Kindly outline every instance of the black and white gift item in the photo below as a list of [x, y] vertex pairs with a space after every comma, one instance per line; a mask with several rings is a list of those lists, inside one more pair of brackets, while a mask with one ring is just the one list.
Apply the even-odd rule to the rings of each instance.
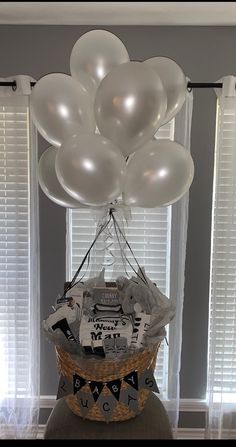
[[91, 341], [108, 339], [109, 338], [113, 338], [126, 337], [128, 345], [130, 345], [132, 336], [133, 330], [132, 322], [130, 317], [126, 315], [117, 315], [113, 312], [104, 314], [95, 314], [88, 315], [84, 313], [81, 320], [80, 329], [80, 340], [87, 339], [85, 340], [91, 339]]
[[120, 305], [119, 294], [118, 289], [115, 287], [94, 287], [92, 290], [93, 299], [95, 304], [97, 305], [106, 306], [118, 306]]
[[115, 347], [116, 355], [117, 357], [121, 357], [128, 353], [128, 349], [127, 338], [123, 337], [120, 337], [115, 339]]
[[76, 342], [76, 340], [70, 328], [70, 324], [75, 323], [73, 322], [78, 322], [79, 326], [80, 312], [78, 305], [69, 306], [66, 304], [59, 308], [44, 321], [44, 326], [45, 330], [49, 332], [53, 332], [59, 329], [65, 336], [68, 340]]
[[97, 355], [101, 357], [105, 357], [104, 349], [103, 347], [102, 340], [94, 340], [92, 344], [93, 348], [93, 352], [96, 356]]
[[136, 348], [137, 349], [138, 349], [144, 345], [144, 336], [145, 332], [147, 332], [150, 326], [151, 319], [151, 315], [140, 312], [141, 313], [135, 313], [133, 321], [133, 331], [132, 335], [131, 346]]
[[93, 353], [93, 348], [91, 343], [91, 339], [90, 338], [88, 339], [84, 338], [81, 342], [84, 352], [87, 355], [92, 355]]
[[116, 351], [115, 342], [115, 338], [107, 338], [102, 341], [103, 345], [103, 347], [106, 359], [112, 359], [116, 358]]
[[63, 318], [55, 323], [52, 327], [52, 328], [54, 331], [58, 329], [60, 329], [68, 340], [74, 342], [76, 342], [76, 340], [69, 326], [66, 318]]

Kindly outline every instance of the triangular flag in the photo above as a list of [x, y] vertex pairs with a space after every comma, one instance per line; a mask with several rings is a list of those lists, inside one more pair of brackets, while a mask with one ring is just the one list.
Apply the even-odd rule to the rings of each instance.
[[111, 381], [110, 381], [106, 384], [108, 388], [117, 400], [119, 401], [120, 392], [121, 384], [122, 383], [120, 379], [115, 380]]
[[134, 389], [129, 388], [121, 390], [120, 397], [120, 402], [122, 402], [131, 410], [136, 414], [139, 414], [140, 412], [138, 401], [138, 392]]
[[71, 382], [69, 381], [67, 377], [61, 376], [60, 375], [60, 380], [59, 382], [57, 395], [57, 399], [60, 399], [65, 396], [73, 393], [73, 386]]
[[89, 384], [91, 391], [93, 395], [94, 401], [96, 402], [102, 391], [104, 387], [104, 384], [102, 382], [92, 381], [88, 383]]
[[86, 384], [86, 380], [80, 376], [76, 374], [74, 375], [73, 376], [73, 386], [74, 394], [75, 394]]
[[116, 400], [113, 396], [109, 395], [100, 395], [96, 403], [96, 404], [99, 408], [107, 423], [111, 418], [113, 411], [117, 404]]
[[93, 397], [92, 397], [90, 393], [86, 393], [82, 391], [79, 391], [76, 395], [76, 397], [80, 410], [82, 417], [85, 417], [89, 410], [93, 407], [94, 403]]
[[147, 369], [149, 370], [146, 370], [140, 375], [139, 380], [139, 384], [140, 388], [144, 388], [157, 393], [160, 393], [152, 370], [151, 369]]
[[123, 380], [135, 389], [138, 390], [138, 378], [137, 371], [133, 371], [127, 375], [123, 378]]

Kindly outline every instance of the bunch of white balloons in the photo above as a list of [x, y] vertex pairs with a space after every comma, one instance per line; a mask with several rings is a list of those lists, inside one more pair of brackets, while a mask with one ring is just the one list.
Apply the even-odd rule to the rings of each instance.
[[84, 34], [76, 42], [72, 50], [70, 60], [71, 76], [60, 73], [52, 73], [41, 78], [34, 87], [30, 99], [30, 105], [33, 122], [40, 133], [52, 145], [43, 154], [39, 161], [39, 183], [44, 192], [51, 200], [64, 207], [75, 208], [90, 206], [103, 206], [120, 199], [124, 205], [150, 208], [172, 204], [181, 198], [189, 188], [192, 182], [194, 173], [194, 165], [190, 154], [184, 147], [170, 140], [156, 140], [154, 136], [159, 128], [173, 118], [181, 108], [186, 98], [187, 84], [186, 77], [181, 69], [173, 60], [163, 57], [154, 57], [143, 62], [131, 61], [124, 45], [118, 37], [106, 30], [93, 30]]

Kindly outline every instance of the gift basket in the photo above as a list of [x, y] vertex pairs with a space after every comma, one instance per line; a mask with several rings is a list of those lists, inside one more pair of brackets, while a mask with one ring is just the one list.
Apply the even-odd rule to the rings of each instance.
[[[55, 344], [57, 363], [60, 379], [57, 398], [65, 397], [68, 406], [75, 414], [87, 419], [99, 421], [122, 421], [132, 418], [143, 410], [150, 392], [159, 392], [154, 376], [154, 372], [159, 348], [166, 335], [165, 327], [175, 315], [175, 309], [171, 302], [147, 276], [143, 267], [140, 266], [127, 239], [116, 217], [116, 208], [110, 207], [99, 226], [95, 238], [71, 282], [66, 283], [63, 295], [58, 298], [53, 313], [42, 323], [47, 338]], [[124, 275], [120, 275], [111, 282], [105, 281], [105, 268], [95, 277], [90, 278], [86, 281], [78, 280], [79, 275], [99, 237], [105, 234], [111, 224], [118, 243], [124, 263]], [[125, 261], [131, 264], [126, 255], [124, 247], [128, 248], [134, 259], [136, 268], [132, 267], [134, 274], [131, 278], [126, 274]]]
[[[148, 273], [139, 264], [123, 230], [122, 219], [117, 218], [118, 209], [167, 207], [180, 200], [189, 189], [194, 175], [194, 164], [189, 150], [170, 138], [175, 133], [172, 120], [181, 109], [186, 99], [187, 87], [187, 78], [176, 62], [166, 57], [154, 57], [140, 62], [132, 61], [124, 44], [117, 36], [105, 30], [89, 30], [74, 43], [70, 58], [71, 76], [61, 73], [51, 73], [38, 80], [30, 96], [30, 110], [32, 119], [38, 131], [51, 145], [40, 157], [38, 168], [39, 183], [46, 196], [55, 203], [66, 208], [87, 208], [103, 214], [98, 224], [95, 238], [73, 278], [65, 287], [62, 294], [56, 301], [53, 313], [42, 323], [46, 336], [55, 345], [60, 378], [57, 398], [65, 397], [67, 403], [74, 413], [91, 420], [107, 421], [120, 421], [133, 417], [143, 409], [150, 391], [158, 392], [153, 372], [161, 342], [166, 338], [165, 327], [175, 315], [175, 309], [171, 302], [148, 277]], [[106, 281], [103, 261], [99, 267], [93, 255], [98, 238], [102, 238], [107, 251], [114, 255], [108, 247], [109, 233], [113, 235], [123, 267], [113, 269], [112, 282]], [[82, 270], [90, 266], [90, 277], [85, 282]], [[188, 141], [187, 123], [184, 140]], [[186, 108], [180, 121], [187, 115]], [[96, 269], [91, 269], [91, 263], [95, 263]]]

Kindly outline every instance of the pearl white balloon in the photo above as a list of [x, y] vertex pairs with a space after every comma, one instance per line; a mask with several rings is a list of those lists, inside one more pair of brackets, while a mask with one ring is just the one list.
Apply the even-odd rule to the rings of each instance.
[[114, 146], [112, 142], [97, 134], [85, 134], [78, 136], [74, 135], [64, 142], [57, 153], [56, 160], [56, 174], [63, 188], [73, 197], [84, 204], [97, 206], [109, 203], [121, 195], [124, 179], [126, 167], [125, 161], [119, 149]]
[[128, 62], [113, 69], [103, 80], [98, 88], [95, 100], [95, 116], [98, 128], [101, 134], [110, 139], [116, 146], [120, 148], [125, 156], [130, 154], [139, 148], [155, 134], [158, 128], [162, 125], [162, 121], [166, 112], [167, 102], [166, 95], [162, 84], [159, 78], [154, 71], [146, 64], [139, 62]]
[[94, 117], [92, 101], [86, 89], [77, 81], [70, 76], [62, 73], [53, 73], [43, 77], [37, 82], [32, 91], [30, 98], [30, 103], [31, 115], [34, 123], [38, 130], [45, 139], [58, 148], [64, 139], [74, 133], [94, 131], [96, 126]]
[[72, 77], [73, 77], [82, 83], [90, 93], [94, 96], [97, 88], [103, 78], [116, 66], [129, 61], [129, 55], [122, 41], [115, 35], [105, 30], [92, 30], [82, 35], [76, 42], [72, 50], [70, 58], [70, 68]]
[[67, 194], [60, 184], [56, 175], [55, 168], [55, 160], [57, 152], [57, 149], [53, 147], [49, 147], [42, 155], [39, 161], [38, 168], [38, 178], [40, 186], [43, 191], [48, 198], [57, 204], [64, 207], [69, 208], [81, 208], [86, 206], [80, 203]]
[[162, 125], [170, 121], [180, 110], [185, 102], [187, 89], [187, 80], [182, 70], [177, 63], [169, 58], [163, 57], [153, 57], [143, 62], [149, 65], [156, 73], [160, 77], [167, 96], [167, 108], [165, 117], [164, 117]]
[[189, 152], [181, 145], [169, 140], [162, 139], [150, 141], [129, 159], [127, 165], [127, 172], [125, 181], [123, 198], [126, 205], [137, 207], [151, 208], [161, 206], [167, 206], [179, 200], [188, 190], [192, 182], [194, 174], [194, 166], [192, 158]]

